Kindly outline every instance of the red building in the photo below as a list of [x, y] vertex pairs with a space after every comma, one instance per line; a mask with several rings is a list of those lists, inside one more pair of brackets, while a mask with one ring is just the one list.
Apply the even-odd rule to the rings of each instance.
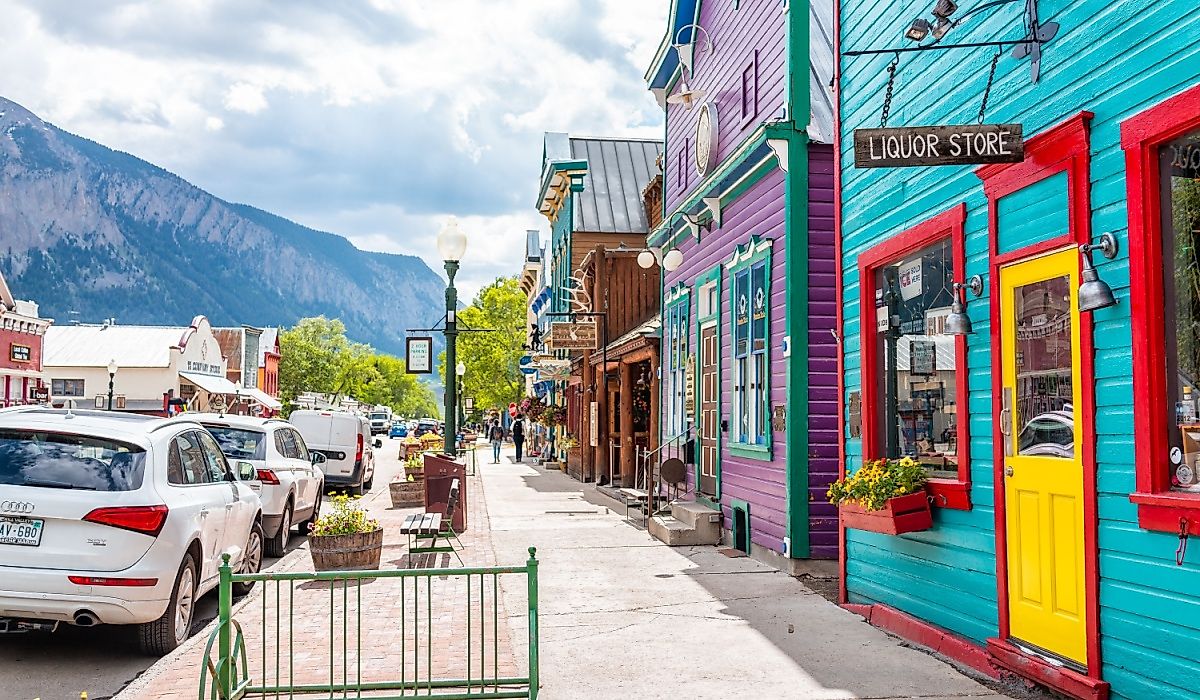
[[20, 301], [14, 300], [2, 275], [0, 275], [0, 405], [9, 406], [45, 401], [47, 397], [42, 367], [43, 337], [52, 321], [38, 316], [38, 305], [31, 301]]

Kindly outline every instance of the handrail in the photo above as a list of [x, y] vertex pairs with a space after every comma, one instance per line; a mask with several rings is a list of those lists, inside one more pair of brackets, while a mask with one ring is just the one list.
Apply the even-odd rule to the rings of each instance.
[[682, 432], [662, 442], [659, 447], [654, 450], [647, 452], [644, 456], [648, 459], [653, 455], [659, 452], [666, 447], [681, 438], [690, 434], [691, 430], [689, 427]]

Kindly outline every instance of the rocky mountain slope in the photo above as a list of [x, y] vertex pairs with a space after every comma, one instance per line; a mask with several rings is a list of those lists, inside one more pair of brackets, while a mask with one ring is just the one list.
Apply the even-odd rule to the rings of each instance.
[[401, 353], [405, 327], [429, 327], [444, 304], [444, 282], [418, 257], [360, 251], [342, 237], [311, 229], [253, 207], [223, 201], [159, 167], [61, 130], [9, 100], [0, 97], [0, 266], [15, 296], [40, 302], [42, 314], [63, 323], [115, 317], [119, 323], [181, 324], [202, 313], [216, 325], [289, 325], [302, 317], [322, 314], [344, 320], [350, 337], [389, 352]]

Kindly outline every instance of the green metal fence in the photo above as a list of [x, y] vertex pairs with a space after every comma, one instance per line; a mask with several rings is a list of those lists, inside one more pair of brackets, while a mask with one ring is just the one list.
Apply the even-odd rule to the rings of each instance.
[[[231, 570], [227, 554], [220, 569], [218, 625], [205, 646], [198, 700], [238, 700], [242, 698], [365, 698], [385, 700], [419, 697], [460, 700], [538, 697], [538, 562], [531, 546], [526, 565], [505, 567], [441, 568], [295, 573], [236, 574]], [[523, 576], [527, 582], [527, 623], [525, 640], [512, 638], [500, 591], [501, 577]], [[258, 636], [248, 636], [232, 613], [232, 585], [259, 581], [261, 622]], [[526, 675], [515, 675], [518, 662], [510, 653], [522, 641], [527, 642]], [[328, 645], [312, 645], [310, 633], [317, 630], [328, 636]], [[328, 596], [314, 606], [314, 592], [328, 587]], [[247, 615], [254, 602], [241, 611]]]

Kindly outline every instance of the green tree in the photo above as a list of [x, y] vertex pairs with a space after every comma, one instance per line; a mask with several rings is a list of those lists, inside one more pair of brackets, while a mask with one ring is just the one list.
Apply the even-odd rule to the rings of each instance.
[[[526, 341], [525, 326], [527, 315], [527, 299], [521, 291], [516, 277], [500, 277], [479, 292], [471, 304], [458, 314], [459, 329], [488, 329], [493, 332], [467, 332], [459, 335], [457, 346], [458, 360], [466, 366], [463, 395], [474, 397], [476, 409], [507, 406], [509, 402], [518, 402], [524, 395], [524, 376], [519, 369], [519, 359], [524, 354], [523, 345]], [[446, 375], [444, 351], [439, 357], [440, 371], [444, 382]]]

